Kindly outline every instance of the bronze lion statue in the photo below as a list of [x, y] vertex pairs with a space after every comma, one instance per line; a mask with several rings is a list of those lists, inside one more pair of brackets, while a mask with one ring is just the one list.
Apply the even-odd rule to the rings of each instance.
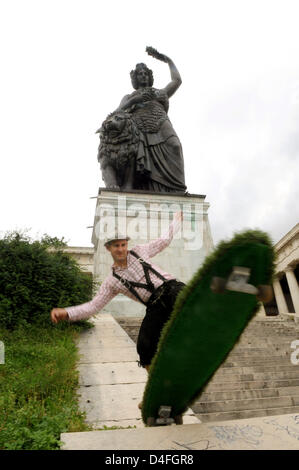
[[108, 116], [102, 124], [101, 128], [96, 131], [100, 136], [100, 144], [98, 150], [98, 159], [102, 173], [102, 177], [107, 188], [119, 190], [126, 190], [133, 189], [138, 148], [140, 140], [140, 134], [137, 127], [130, 114], [124, 111], [116, 111]]

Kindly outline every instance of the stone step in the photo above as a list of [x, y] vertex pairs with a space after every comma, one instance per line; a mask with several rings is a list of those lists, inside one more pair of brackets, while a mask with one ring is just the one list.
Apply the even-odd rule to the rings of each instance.
[[241, 349], [239, 352], [235, 352], [235, 350], [231, 351], [227, 357], [228, 359], [235, 360], [239, 360], [237, 359], [244, 360], [250, 358], [254, 359], [263, 358], [261, 359], [268, 357], [273, 359], [287, 356], [291, 352], [290, 348], [288, 349], [282, 348], [279, 350], [271, 351], [271, 352], [267, 349], [259, 348], [261, 349], [255, 349], [251, 348], [249, 349], [245, 349], [242, 351]]
[[251, 320], [250, 325], [259, 324], [259, 323], [268, 325], [275, 324], [283, 324], [287, 325], [289, 323], [288, 322], [284, 316], [278, 315], [276, 316], [256, 316]]
[[288, 339], [288, 336], [292, 335], [296, 336], [298, 331], [299, 330], [293, 329], [295, 328], [290, 329], [274, 328], [265, 328], [261, 326], [255, 330], [251, 330], [247, 328], [242, 332], [241, 337], [241, 338], [254, 337], [254, 336], [258, 338], [259, 339], [263, 339], [261, 338], [267, 339], [269, 335], [277, 337], [278, 336], [286, 336]]
[[[267, 317], [266, 321], [259, 320], [257, 321], [251, 321], [248, 326], [251, 328], [258, 327], [259, 324], [265, 328], [278, 327], [292, 328], [294, 324], [295, 327], [296, 325], [297, 324], [293, 321], [290, 322], [288, 319], [283, 319], [280, 321], [271, 321], [267, 320], [271, 317]], [[257, 319], [258, 318], [254, 319], [257, 320]]]
[[[261, 335], [260, 333], [252, 331], [252, 332], [245, 330], [240, 339], [239, 344], [241, 343], [243, 345], [249, 342], [254, 345], [258, 345], [265, 344], [269, 346], [276, 346], [280, 344], [287, 344], [289, 345], [292, 340], [298, 337], [299, 332], [294, 330], [286, 332], [282, 331], [270, 332], [272, 331], [267, 331]], [[124, 324], [124, 328], [132, 340], [137, 341], [138, 334], [140, 325], [131, 327], [126, 327]]]
[[[148, 427], [141, 429], [127, 429], [100, 431], [65, 433], [61, 434], [62, 450], [112, 450], [105, 463], [123, 464], [127, 462], [127, 467], [134, 467], [143, 462], [132, 457], [132, 450], [178, 450], [177, 455], [164, 455], [163, 462], [172, 464], [187, 463], [198, 463], [197, 454], [191, 461], [185, 451], [214, 450], [298, 450], [298, 432], [296, 428], [298, 424], [298, 417], [294, 414], [238, 420], [223, 421], [178, 426], [174, 425], [170, 426]], [[154, 464], [158, 462], [158, 457], [151, 451], [152, 459], [146, 463]], [[126, 453], [125, 462], [122, 459], [123, 454], [116, 451], [131, 451]], [[260, 416], [267, 416], [264, 414], [259, 410]], [[166, 457], [175, 460], [166, 461]], [[287, 432], [290, 428], [294, 432]], [[228, 412], [224, 418], [227, 419]]]
[[284, 358], [289, 356], [294, 351], [289, 348], [288, 349], [274, 350], [270, 351], [266, 349], [267, 350], [259, 349], [251, 349], [238, 352], [234, 350], [230, 352], [227, 356], [225, 360], [231, 361], [242, 360], [244, 361], [250, 359], [256, 360], [262, 358], [273, 358], [274, 361], [278, 358]]
[[[271, 340], [262, 341], [253, 339], [247, 342], [241, 341], [237, 343], [230, 352], [229, 354], [238, 356], [243, 354], [246, 355], [256, 354], [257, 355], [261, 354], [270, 356], [274, 354], [284, 353], [292, 351], [291, 346], [292, 341], [296, 339], [296, 337], [292, 337], [291, 340], [286, 341], [282, 341], [276, 340], [272, 342]], [[138, 335], [134, 336], [131, 335], [130, 339], [136, 344], [137, 338]]]
[[[271, 365], [265, 364], [267, 365], [257, 365], [241, 367], [240, 366], [224, 367], [220, 367], [215, 374], [215, 376], [225, 375], [246, 374], [266, 372], [266, 373], [271, 372], [292, 372], [296, 370], [296, 366], [292, 365], [290, 361], [285, 364]], [[296, 371], [299, 377], [299, 370]]]
[[290, 334], [299, 329], [295, 327], [276, 326], [272, 325], [269, 327], [260, 325], [258, 326], [257, 324], [257, 326], [253, 328], [247, 327], [245, 331], [244, 329], [244, 334], [256, 333], [260, 335], [266, 336], [267, 331], [268, 332], [274, 332], [285, 333]]
[[257, 332], [258, 334], [262, 334], [268, 331], [280, 331], [291, 332], [295, 330], [296, 330], [295, 323], [293, 328], [291, 325], [286, 326], [286, 325], [273, 324], [269, 325], [261, 325], [255, 324], [251, 326], [247, 326], [246, 330], [243, 331], [246, 332]]
[[[100, 428], [109, 423], [113, 423], [117, 425], [124, 426], [123, 422], [128, 422], [133, 423], [139, 427], [144, 426], [141, 417], [141, 412], [138, 407], [138, 403], [142, 400], [145, 384], [141, 383], [123, 383], [94, 385], [89, 387], [80, 386], [78, 390], [79, 400], [79, 405], [81, 410], [86, 413], [86, 422], [94, 428]], [[187, 409], [186, 415], [195, 415], [191, 409]]]
[[291, 353], [284, 352], [286, 353], [278, 355], [270, 356], [264, 356], [260, 354], [258, 355], [231, 356], [229, 355], [222, 364], [223, 368], [230, 367], [236, 367], [234, 366], [245, 367], [263, 365], [269, 365], [269, 366], [277, 364], [283, 364], [287, 365], [287, 363], [291, 364]]
[[132, 346], [128, 345], [124, 347], [116, 347], [114, 348], [112, 344], [111, 347], [104, 348], [94, 348], [90, 349], [86, 348], [82, 349], [79, 348], [79, 364], [89, 364], [101, 362], [106, 363], [120, 362], [124, 360], [129, 361], [134, 361], [137, 363], [139, 357], [136, 351], [136, 346], [134, 345]]
[[219, 382], [235, 382], [250, 381], [278, 379], [297, 379], [299, 376], [299, 371], [295, 369], [295, 366], [293, 366], [294, 371], [290, 370], [285, 372], [280, 371], [266, 372], [258, 372], [246, 374], [221, 374], [219, 373], [221, 369], [218, 369], [217, 373], [212, 377], [210, 382], [214, 383], [218, 381]]
[[254, 358], [265, 357], [282, 357], [292, 353], [294, 349], [291, 348], [291, 342], [286, 345], [273, 347], [257, 347], [249, 345], [248, 347], [241, 347], [243, 348], [237, 347], [233, 348], [228, 354], [227, 357], [234, 358], [246, 358], [250, 357]]
[[219, 391], [210, 392], [206, 392], [202, 393], [199, 399], [199, 402], [207, 402], [235, 400], [243, 400], [259, 398], [264, 398], [286, 396], [299, 396], [299, 386], [293, 386], [295, 387], [286, 386], [288, 387], [276, 388], [257, 389], [243, 390]]
[[[261, 340], [260, 337], [269, 343], [269, 333], [273, 334], [276, 340], [280, 340], [284, 333], [286, 333], [287, 337], [295, 335], [299, 332], [299, 328], [289, 327], [282, 326], [278, 328], [275, 326], [275, 322], [256, 322], [253, 326], [249, 325], [246, 330], [242, 333], [241, 338], [242, 341], [250, 339], [256, 339]], [[137, 338], [138, 333], [142, 320], [143, 319], [135, 319], [131, 320], [118, 318], [119, 323], [130, 336]]]
[[287, 396], [248, 399], [207, 402], [196, 402], [192, 407], [192, 408], [196, 415], [200, 414], [222, 412], [234, 411], [251, 410], [262, 409], [285, 408], [295, 406], [299, 406], [299, 395], [295, 395], [291, 397]]
[[239, 390], [254, 390], [272, 388], [280, 388], [284, 387], [286, 388], [295, 386], [299, 386], [299, 378], [296, 379], [272, 380], [244, 381], [242, 382], [229, 382], [231, 381], [223, 382], [209, 382], [205, 388], [204, 392], [224, 391]]
[[[257, 326], [260, 324], [266, 327], [277, 326], [284, 326], [288, 327], [290, 325], [289, 324], [288, 320], [282, 319], [280, 321], [278, 320], [274, 320], [275, 317], [267, 317], [265, 321], [263, 321], [260, 317], [258, 320], [257, 316], [254, 320], [249, 323], [249, 327], [252, 327]], [[274, 319], [272, 320], [269, 319]]]
[[251, 334], [251, 333], [260, 335], [262, 336], [266, 336], [268, 332], [269, 333], [273, 334], [277, 333], [284, 334], [293, 334], [297, 332], [299, 328], [291, 326], [291, 327], [273, 325], [267, 326], [266, 327], [262, 325], [258, 326], [257, 324], [256, 328], [251, 329], [247, 328], [244, 330], [244, 334]]
[[293, 332], [288, 335], [286, 335], [282, 332], [275, 334], [271, 331], [267, 331], [264, 336], [260, 336], [253, 332], [254, 333], [248, 334], [243, 334], [241, 338], [239, 338], [239, 342], [246, 344], [248, 341], [250, 342], [254, 341], [260, 343], [261, 345], [271, 343], [279, 343], [283, 342], [285, 343], [290, 341], [298, 336], [298, 332]]
[[250, 326], [261, 324], [265, 326], [271, 325], [275, 326], [276, 325], [283, 325], [287, 326], [289, 325], [289, 321], [287, 319], [277, 316], [269, 316], [264, 318], [260, 317], [256, 317], [250, 322]]
[[292, 335], [287, 339], [283, 334], [276, 338], [275, 338], [270, 335], [266, 338], [256, 338], [256, 336], [249, 338], [245, 338], [237, 342], [233, 347], [238, 349], [249, 348], [256, 348], [260, 349], [261, 348], [265, 349], [278, 347], [280, 348], [285, 347], [289, 347], [292, 341], [297, 338], [297, 335]]
[[289, 335], [293, 335], [297, 333], [298, 329], [294, 328], [282, 328], [276, 327], [266, 328], [262, 326], [260, 326], [254, 329], [246, 328], [245, 328], [241, 334], [241, 337], [244, 338], [248, 336], [253, 336], [255, 335], [260, 338], [266, 338], [269, 333], [276, 336], [279, 334], [288, 336]]
[[247, 338], [242, 338], [239, 342], [235, 344], [235, 347], [241, 346], [242, 347], [254, 347], [258, 348], [263, 347], [263, 348], [274, 347], [282, 347], [289, 346], [293, 340], [297, 339], [299, 337], [294, 334], [287, 337], [282, 335], [275, 337], [269, 334], [269, 337], [265, 338], [258, 338], [254, 336]]
[[255, 357], [240, 358], [240, 360], [236, 357], [228, 357], [222, 364], [222, 368], [245, 367], [259, 367], [263, 365], [267, 367], [278, 365], [287, 365], [291, 364], [290, 355], [286, 354], [282, 356], [276, 356], [275, 358], [271, 357]]
[[[283, 407], [263, 409], [248, 410], [236, 411], [223, 412], [207, 413], [201, 413], [195, 414], [202, 423], [206, 423], [222, 421], [233, 420], [243, 420], [239, 422], [241, 426], [244, 419], [259, 417], [283, 415], [299, 413], [299, 406], [292, 406], [290, 407]], [[298, 447], [298, 440], [297, 445]]]
[[113, 346], [117, 348], [126, 347], [136, 347], [134, 342], [127, 335], [121, 336], [108, 336], [98, 337], [95, 332], [95, 335], [90, 337], [84, 337], [82, 342], [80, 338], [80, 343], [78, 343], [78, 348], [80, 352], [84, 350], [99, 349], [105, 349]]
[[137, 367], [136, 362], [116, 362], [114, 363], [104, 363], [80, 364], [78, 365], [79, 379], [79, 385], [86, 387], [97, 385], [112, 385], [120, 383], [122, 384], [145, 383], [147, 379], [147, 374], [144, 368]]
[[232, 351], [236, 352], [241, 351], [248, 351], [252, 350], [256, 351], [261, 350], [265, 351], [265, 350], [270, 352], [272, 351], [289, 350], [291, 344], [293, 340], [291, 341], [285, 341], [280, 343], [276, 342], [272, 343], [274, 344], [259, 341], [255, 342], [256, 341], [246, 342], [248, 343], [242, 342], [236, 343], [232, 350]]
[[78, 343], [82, 345], [92, 346], [94, 340], [95, 341], [100, 340], [104, 338], [111, 338], [119, 337], [123, 338], [128, 336], [124, 329], [116, 323], [112, 324], [111, 322], [102, 324], [95, 322], [93, 328], [87, 330], [80, 333], [80, 339], [78, 339]]

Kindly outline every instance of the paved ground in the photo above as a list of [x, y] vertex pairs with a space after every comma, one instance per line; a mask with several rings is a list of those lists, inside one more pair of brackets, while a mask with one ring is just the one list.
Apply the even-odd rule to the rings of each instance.
[[[146, 371], [137, 364], [138, 356], [136, 350], [136, 345], [114, 318], [108, 314], [101, 314], [93, 320], [95, 327], [81, 334], [78, 344], [80, 359], [78, 366], [80, 385], [78, 392], [80, 396], [79, 400], [80, 408], [86, 412], [87, 422], [96, 429], [106, 426], [114, 426], [125, 427], [129, 426], [144, 427], [141, 417], [141, 412], [138, 407], [138, 403], [142, 400], [143, 393], [147, 377]], [[184, 417], [184, 423], [198, 423], [199, 421], [190, 409]]]

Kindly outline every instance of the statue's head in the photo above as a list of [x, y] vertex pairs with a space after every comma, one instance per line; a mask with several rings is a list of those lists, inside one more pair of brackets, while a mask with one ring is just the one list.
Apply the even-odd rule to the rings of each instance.
[[136, 90], [141, 87], [152, 87], [154, 82], [153, 73], [144, 63], [139, 63], [138, 65], [137, 63], [135, 70], [132, 70], [130, 74], [133, 88]]

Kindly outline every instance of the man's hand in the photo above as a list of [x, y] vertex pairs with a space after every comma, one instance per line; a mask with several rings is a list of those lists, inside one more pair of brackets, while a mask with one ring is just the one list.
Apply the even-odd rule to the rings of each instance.
[[53, 308], [51, 312], [51, 318], [52, 322], [56, 324], [60, 322], [60, 321], [64, 321], [69, 319], [68, 314], [66, 310], [62, 308]]

